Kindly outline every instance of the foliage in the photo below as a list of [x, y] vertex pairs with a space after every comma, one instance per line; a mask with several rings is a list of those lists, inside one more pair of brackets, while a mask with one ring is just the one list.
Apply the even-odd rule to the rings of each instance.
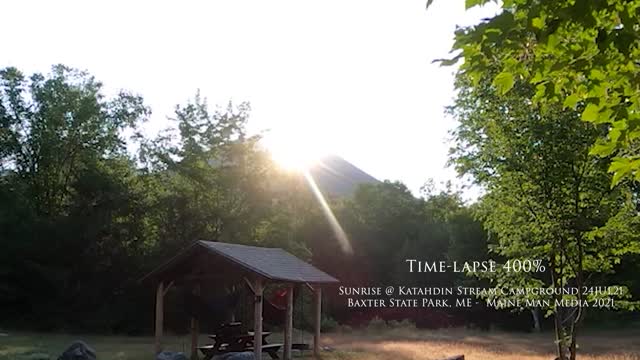
[[[14, 67], [1, 70], [0, 105], [0, 236], [4, 250], [0, 255], [0, 303], [14, 315], [6, 320], [16, 324], [35, 324], [46, 329], [70, 326], [75, 330], [88, 329], [96, 331], [139, 331], [150, 325], [149, 314], [138, 309], [150, 306], [150, 290], [136, 282], [144, 273], [194, 240], [203, 239], [284, 247], [302, 256], [309, 256], [308, 250], [296, 232], [303, 226], [290, 220], [288, 215], [305, 207], [310, 198], [300, 195], [295, 201], [275, 191], [265, 179], [284, 178], [271, 163], [267, 153], [258, 147], [258, 137], [246, 136], [246, 124], [250, 108], [246, 103], [210, 111], [205, 101], [197, 95], [193, 101], [176, 107], [174, 121], [176, 127], [165, 131], [156, 139], [144, 138], [138, 127], [150, 113], [140, 96], [123, 92], [109, 100], [102, 92], [102, 85], [87, 73], [57, 65], [50, 74], [35, 74], [27, 78]], [[137, 157], [128, 151], [132, 142], [139, 142]]]
[[[483, 202], [485, 225], [498, 236], [496, 250], [508, 259], [529, 256], [548, 258], [552, 279], [510, 277], [511, 285], [550, 284], [557, 288], [569, 283], [581, 285], [586, 281], [585, 273], [611, 272], [626, 253], [638, 253], [636, 192], [630, 188], [632, 179], [640, 180], [640, 128], [639, 35], [640, 1], [592, 1], [510, 0], [501, 2], [501, 12], [478, 25], [457, 29], [453, 50], [457, 52], [453, 59], [441, 61], [447, 66], [462, 59], [457, 86], [460, 92], [454, 111], [462, 123], [457, 133], [459, 146], [455, 149], [454, 158], [460, 171], [472, 174], [488, 188], [488, 194]], [[575, 326], [583, 313], [581, 309], [569, 322], [569, 329], [556, 320], [558, 332], [558, 357], [564, 358], [563, 346], [568, 344], [571, 358], [575, 358]], [[467, 8], [484, 4], [487, 0], [466, 1]], [[611, 178], [606, 175], [606, 170], [614, 174]], [[570, 341], [564, 339], [566, 329]]]
[[[259, 146], [260, 136], [249, 136], [245, 130], [251, 108], [245, 103], [211, 108], [199, 94], [185, 104], [176, 106], [171, 127], [152, 139], [143, 135], [139, 126], [151, 114], [141, 97], [124, 91], [112, 97], [104, 96], [101, 84], [88, 73], [58, 65], [48, 74], [37, 74], [27, 77], [14, 68], [0, 70], [0, 242], [0, 306], [6, 310], [2, 326], [100, 332], [143, 333], [152, 325], [151, 312], [139, 310], [152, 308], [153, 291], [137, 280], [195, 239], [203, 239], [284, 248], [340, 278], [345, 285], [363, 286], [397, 284], [412, 286], [448, 286], [467, 283], [477, 285], [483, 282], [451, 273], [441, 273], [430, 276], [408, 276], [404, 259], [417, 257], [425, 261], [455, 260], [466, 261], [487, 259], [487, 233], [474, 215], [483, 205], [466, 205], [455, 190], [427, 191], [417, 198], [401, 182], [385, 182], [361, 186], [353, 196], [326, 199], [354, 248], [353, 254], [343, 253], [323, 212], [303, 176], [283, 172], [271, 162], [269, 154]], [[606, 173], [594, 172], [593, 191], [609, 190], [605, 203], [597, 206], [599, 226], [585, 233], [585, 242], [598, 243], [607, 237], [634, 239], [630, 202], [623, 202], [624, 196], [638, 194], [621, 188], [610, 189]], [[335, 300], [327, 290], [323, 304], [327, 315], [342, 322], [355, 315], [344, 307], [344, 298]], [[639, 283], [629, 266], [622, 277], [612, 273], [616, 264], [607, 275], [636, 290]], [[295, 311], [303, 312], [312, 309], [308, 298]], [[604, 253], [627, 250], [603, 246]], [[433, 315], [444, 323], [450, 322], [448, 315]], [[629, 204], [628, 212], [616, 211], [622, 203]], [[312, 324], [301, 313], [301, 327]], [[558, 138], [559, 149], [572, 150]], [[584, 149], [591, 137], [586, 137], [579, 142]], [[363, 313], [361, 325], [372, 318]], [[400, 321], [406, 313], [397, 313], [394, 318]], [[621, 265], [629, 264], [620, 252]], [[178, 288], [168, 294], [179, 297]], [[535, 135], [524, 132], [529, 140]], [[586, 205], [592, 198], [581, 199]]]
[[[465, 227], [470, 223], [477, 223], [465, 208], [459, 195], [448, 190], [440, 193], [435, 192], [426, 194], [427, 198], [415, 198], [403, 183], [385, 181], [378, 184], [363, 184], [356, 191], [353, 197], [334, 201], [333, 209], [348, 236], [354, 251], [353, 255], [343, 254], [334, 242], [328, 242], [324, 239], [332, 234], [321, 235], [324, 241], [312, 247], [313, 255], [327, 254], [325, 267], [335, 269], [336, 273], [344, 283], [366, 284], [374, 279], [381, 284], [426, 285], [425, 281], [434, 286], [450, 286], [455, 277], [450, 273], [441, 273], [433, 274], [428, 278], [407, 276], [407, 266], [404, 259], [420, 257], [423, 261], [436, 261], [445, 260], [454, 242], [458, 256], [466, 257], [465, 260], [474, 259], [486, 253], [483, 243], [484, 231], [481, 227]], [[482, 250], [478, 253], [468, 252], [465, 247], [467, 242], [476, 244]]]
[[324, 332], [332, 332], [338, 329], [339, 325], [337, 321], [329, 316], [323, 316], [321, 320], [321, 331]]
[[[488, 190], [480, 203], [478, 210], [486, 228], [493, 235], [492, 250], [503, 259], [544, 259], [548, 265], [549, 272], [541, 276], [524, 273], [497, 272], [496, 287], [522, 288], [539, 287], [563, 288], [570, 285], [580, 288], [591, 284], [589, 280], [592, 274], [612, 271], [626, 254], [639, 253], [640, 224], [634, 192], [630, 187], [623, 184], [610, 188], [611, 177], [607, 172], [608, 160], [590, 155], [589, 148], [605, 129], [600, 125], [579, 121], [579, 112], [551, 104], [545, 107], [536, 106], [531, 100], [537, 90], [527, 81], [516, 81], [508, 92], [504, 92], [496, 85], [493, 74], [500, 70], [495, 68], [478, 81], [464, 71], [459, 72], [457, 87], [459, 91], [455, 104], [449, 110], [460, 123], [454, 134], [455, 146], [452, 150], [452, 160], [460, 173], [471, 175]], [[575, 327], [580, 323], [585, 311], [581, 305], [571, 312], [553, 302], [560, 298], [556, 295], [547, 310], [556, 315], [560, 357], [564, 354], [563, 346], [567, 345], [575, 357]], [[579, 293], [578, 301], [586, 300]]]
[[405, 319], [400, 321], [394, 320], [392, 320], [387, 323], [388, 327], [392, 328], [393, 329], [415, 329], [415, 324], [408, 319]]
[[[454, 47], [457, 56], [442, 63], [451, 64], [463, 57], [461, 69], [476, 87], [488, 71], [492, 71], [492, 83], [500, 95], [512, 91], [516, 82], [526, 81], [536, 90], [529, 98], [542, 109], [550, 108], [579, 109], [581, 120], [604, 127], [603, 135], [594, 140], [590, 153], [610, 159], [609, 171], [613, 172], [612, 185], [618, 184], [626, 175], [640, 181], [640, 24], [640, 1], [615, 0], [589, 1], [561, 0], [510, 0], [501, 2], [502, 12], [474, 26], [457, 29]], [[485, 3], [489, 0], [466, 0], [467, 8]]]
[[374, 332], [379, 332], [387, 329], [387, 325], [386, 321], [381, 318], [377, 316], [370, 320], [370, 321], [368, 325], [367, 326], [367, 331]]
[[[145, 206], [144, 186], [137, 177], [126, 151], [125, 131], [134, 132], [149, 113], [140, 97], [124, 92], [107, 101], [101, 92], [101, 84], [88, 74], [61, 66], [55, 66], [49, 75], [35, 74], [29, 78], [13, 67], [0, 71], [0, 136], [0, 192], [3, 202], [0, 212], [0, 230], [4, 251], [0, 255], [6, 287], [2, 302], [11, 304], [25, 320], [42, 318], [41, 325], [46, 327], [46, 320], [59, 321], [64, 317], [62, 304], [74, 308], [76, 315], [100, 312], [105, 299], [111, 300], [118, 295], [113, 289], [121, 286], [120, 277], [123, 271], [136, 271], [138, 265], [134, 260], [135, 254], [145, 249], [145, 222], [135, 215]], [[94, 280], [97, 276], [103, 280], [98, 284]]]
[[145, 141], [142, 146], [140, 158], [144, 161], [146, 174], [159, 188], [154, 215], [156, 221], [163, 225], [158, 228], [158, 246], [166, 256], [189, 244], [194, 239], [207, 239], [232, 242], [251, 242], [251, 229], [265, 216], [270, 204], [269, 192], [263, 179], [270, 176], [269, 160], [265, 153], [258, 150], [257, 145], [258, 137], [246, 137], [245, 128], [248, 117], [249, 105], [244, 103], [235, 108], [231, 103], [225, 108], [210, 112], [206, 102], [197, 94], [194, 100], [183, 106], [177, 106], [173, 120], [177, 125], [177, 131], [168, 128], [158, 139]]

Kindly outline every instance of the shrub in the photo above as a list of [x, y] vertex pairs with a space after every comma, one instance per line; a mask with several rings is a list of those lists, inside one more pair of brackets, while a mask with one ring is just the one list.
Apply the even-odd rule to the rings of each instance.
[[400, 321], [394, 320], [389, 320], [387, 324], [389, 328], [399, 328], [400, 326]]
[[343, 333], [349, 333], [353, 332], [353, 328], [351, 326], [347, 325], [340, 325], [338, 330]]
[[389, 321], [387, 324], [390, 328], [395, 328], [393, 329], [400, 328], [415, 328], [415, 324], [410, 320], [408, 319], [404, 319], [400, 321], [394, 320]]
[[321, 318], [321, 331], [326, 332], [328, 332], [335, 331], [339, 326], [338, 322], [334, 319], [328, 316]]
[[386, 329], [387, 327], [387, 323], [381, 318], [377, 316], [375, 316], [375, 317], [371, 319], [367, 326], [367, 330], [372, 331], [381, 331]]

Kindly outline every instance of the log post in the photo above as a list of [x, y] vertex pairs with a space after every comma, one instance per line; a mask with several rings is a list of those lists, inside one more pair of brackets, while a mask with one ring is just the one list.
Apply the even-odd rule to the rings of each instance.
[[262, 329], [263, 293], [263, 283], [261, 278], [256, 278], [253, 285], [254, 295], [254, 355], [255, 359], [261, 359], [262, 353]]
[[[192, 315], [191, 320], [191, 360], [199, 360], [198, 353], [198, 348], [199, 326], [199, 319]], [[196, 296], [200, 296], [200, 283], [195, 283], [193, 290], [193, 294]]]
[[320, 287], [316, 287], [314, 293], [314, 308], [315, 312], [314, 325], [314, 345], [313, 349], [314, 357], [318, 358], [320, 354], [320, 344], [321, 322], [321, 302], [322, 292]]
[[156, 295], [155, 321], [155, 353], [157, 354], [161, 352], [162, 348], [163, 324], [164, 309], [163, 308], [164, 288], [164, 284], [161, 280], [158, 285]]
[[292, 356], [291, 350], [292, 346], [293, 315], [293, 298], [294, 288], [291, 284], [287, 287], [286, 300], [285, 325], [284, 332], [284, 360], [291, 360]]

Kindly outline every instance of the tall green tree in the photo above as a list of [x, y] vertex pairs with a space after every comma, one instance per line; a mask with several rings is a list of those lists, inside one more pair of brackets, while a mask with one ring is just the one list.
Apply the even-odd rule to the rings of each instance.
[[15, 316], [26, 319], [39, 319], [42, 325], [47, 321], [61, 323], [69, 319], [71, 312], [65, 309], [74, 308], [75, 316], [104, 311], [104, 304], [111, 304], [124, 280], [139, 268], [136, 254], [146, 247], [146, 226], [136, 214], [145, 208], [144, 188], [137, 179], [134, 163], [127, 154], [125, 133], [134, 133], [149, 113], [139, 96], [123, 92], [108, 100], [102, 92], [102, 84], [86, 73], [57, 64], [49, 74], [34, 74], [28, 78], [16, 68], [0, 69], [0, 234], [3, 247], [1, 254], [3, 285], [0, 301], [11, 303]]
[[95, 164], [108, 157], [126, 156], [126, 141], [123, 135], [126, 129], [136, 130], [140, 122], [144, 120], [149, 111], [143, 104], [141, 97], [123, 91], [111, 100], [106, 100], [101, 92], [103, 85], [86, 73], [57, 64], [49, 75], [35, 74], [27, 79], [17, 68], [7, 68], [0, 71], [2, 98], [0, 109], [0, 168], [16, 174], [28, 185], [33, 193], [37, 211], [41, 214], [51, 214], [65, 210], [69, 198], [72, 194], [70, 185], [77, 177], [79, 169]]
[[[544, 274], [497, 272], [496, 286], [519, 287], [546, 287], [561, 289], [570, 286], [580, 288], [591, 285], [590, 275], [601, 272], [611, 272], [626, 254], [639, 252], [639, 219], [637, 208], [637, 199], [629, 187], [623, 184], [611, 188], [611, 175], [607, 173], [608, 159], [593, 157], [589, 151], [594, 141], [607, 130], [605, 126], [579, 121], [580, 113], [554, 105], [539, 107], [531, 100], [536, 94], [535, 88], [526, 81], [516, 81], [505, 94], [495, 82], [495, 68], [478, 80], [463, 70], [457, 78], [458, 96], [450, 111], [460, 123], [454, 134], [455, 145], [451, 158], [460, 173], [470, 175], [487, 190], [481, 202], [481, 213], [485, 226], [493, 236], [494, 242], [492, 250], [503, 259], [543, 259], [549, 270]], [[553, 301], [547, 310], [555, 316], [559, 358], [568, 355], [575, 360], [577, 328], [587, 310], [581, 305], [571, 308], [556, 305]], [[588, 300], [580, 292], [576, 300]], [[561, 296], [554, 296], [553, 300], [559, 300]]]

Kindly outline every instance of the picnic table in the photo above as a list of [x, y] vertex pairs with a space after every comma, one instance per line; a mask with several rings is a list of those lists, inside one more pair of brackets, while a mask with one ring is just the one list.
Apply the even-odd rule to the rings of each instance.
[[[215, 355], [220, 353], [253, 351], [255, 333], [253, 331], [243, 332], [241, 327], [241, 323], [232, 323], [223, 325], [215, 334], [207, 336], [213, 340], [213, 344], [198, 347], [204, 356], [204, 360], [209, 360]], [[268, 332], [262, 332], [262, 351], [268, 353], [272, 359], [280, 359], [277, 353], [283, 344], [268, 344], [267, 337], [272, 333]]]

